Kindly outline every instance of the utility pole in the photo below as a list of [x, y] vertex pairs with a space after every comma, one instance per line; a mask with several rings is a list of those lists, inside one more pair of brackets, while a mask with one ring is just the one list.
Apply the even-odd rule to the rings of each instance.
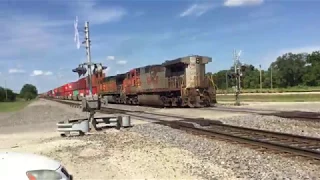
[[235, 103], [235, 105], [240, 106], [240, 101], [239, 97], [240, 91], [240, 74], [241, 74], [239, 65], [240, 65], [239, 59], [240, 55], [240, 52], [238, 56], [236, 53], [236, 51], [234, 48], [233, 58], [234, 56], [234, 71], [236, 72], [234, 72], [236, 76], [236, 84], [235, 82], [236, 86]]
[[227, 74], [228, 76], [228, 71], [226, 71], [226, 78], [225, 76], [226, 80], [226, 95], [228, 92], [228, 78]]
[[271, 89], [273, 89], [273, 79], [272, 74], [273, 68], [271, 64], [270, 68], [271, 66], [271, 80], [270, 84], [271, 82], [270, 86], [271, 84]]
[[260, 69], [260, 92], [262, 92], [262, 73], [261, 64], [259, 65]]
[[92, 63], [91, 65], [91, 55], [90, 44], [89, 27], [89, 23], [87, 20], [85, 23], [85, 39], [86, 47], [86, 51], [88, 66], [88, 76], [89, 92], [89, 96], [92, 96], [92, 82], [91, 75], [92, 77], [91, 67]]
[[8, 97], [6, 83], [6, 79], [4, 82], [5, 90], [6, 102], [8, 99]]

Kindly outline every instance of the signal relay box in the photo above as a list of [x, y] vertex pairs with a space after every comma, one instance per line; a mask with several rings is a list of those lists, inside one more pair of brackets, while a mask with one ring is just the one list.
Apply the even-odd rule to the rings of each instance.
[[94, 95], [92, 96], [87, 96], [82, 99], [82, 111], [85, 112], [91, 112], [96, 110], [100, 110], [101, 108], [101, 100], [98, 96]]

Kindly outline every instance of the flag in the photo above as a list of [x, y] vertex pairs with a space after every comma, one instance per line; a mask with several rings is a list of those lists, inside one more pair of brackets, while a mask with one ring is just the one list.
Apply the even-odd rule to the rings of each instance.
[[74, 23], [75, 33], [74, 40], [76, 44], [78, 50], [80, 47], [79, 33], [78, 30], [78, 18], [76, 15], [76, 19]]

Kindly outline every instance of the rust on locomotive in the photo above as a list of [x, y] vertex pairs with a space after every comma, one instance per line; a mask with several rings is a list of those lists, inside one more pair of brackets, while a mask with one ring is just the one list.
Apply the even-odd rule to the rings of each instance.
[[[209, 77], [205, 76], [206, 64], [213, 61], [211, 57], [204, 56], [192, 55], [193, 56], [188, 56], [166, 61], [161, 64], [150, 65], [133, 69], [125, 73], [106, 77], [103, 76], [94, 78], [94, 85], [97, 89], [98, 93], [102, 98], [106, 98], [109, 103], [145, 105], [170, 106], [181, 107], [200, 107], [211, 106], [216, 103], [216, 89]], [[60, 88], [58, 88], [51, 96], [60, 96]], [[84, 83], [78, 83], [79, 89], [82, 84], [86, 84]], [[80, 93], [82, 89], [79, 90], [79, 95]], [[79, 81], [83, 81], [81, 78]]]
[[205, 65], [213, 60], [209, 57], [203, 56], [189, 56], [180, 58], [173, 60], [167, 61], [161, 64], [151, 65], [134, 69], [126, 73], [123, 79], [122, 86], [116, 90], [111, 90], [113, 92], [107, 94], [103, 92], [99, 93], [107, 97], [110, 103], [120, 103], [127, 104], [148, 105], [169, 106], [186, 107], [199, 107], [210, 106], [216, 103], [216, 99], [215, 88], [211, 85], [209, 80], [205, 75]]

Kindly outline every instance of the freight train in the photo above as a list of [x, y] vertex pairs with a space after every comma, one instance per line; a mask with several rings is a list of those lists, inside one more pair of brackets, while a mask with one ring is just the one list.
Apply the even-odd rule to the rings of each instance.
[[[124, 104], [145, 105], [173, 107], [206, 107], [214, 105], [216, 102], [216, 91], [215, 87], [208, 77], [205, 74], [205, 70], [206, 64], [213, 61], [211, 57], [195, 55], [182, 57], [159, 64], [150, 65], [133, 69], [125, 73], [106, 77], [104, 73], [100, 76], [96, 75], [92, 75], [92, 93], [108, 101], [108, 103]], [[75, 82], [68, 83], [45, 93], [42, 96], [61, 99], [80, 100], [85, 96], [89, 94], [89, 87], [87, 81], [87, 77], [84, 77]]]

